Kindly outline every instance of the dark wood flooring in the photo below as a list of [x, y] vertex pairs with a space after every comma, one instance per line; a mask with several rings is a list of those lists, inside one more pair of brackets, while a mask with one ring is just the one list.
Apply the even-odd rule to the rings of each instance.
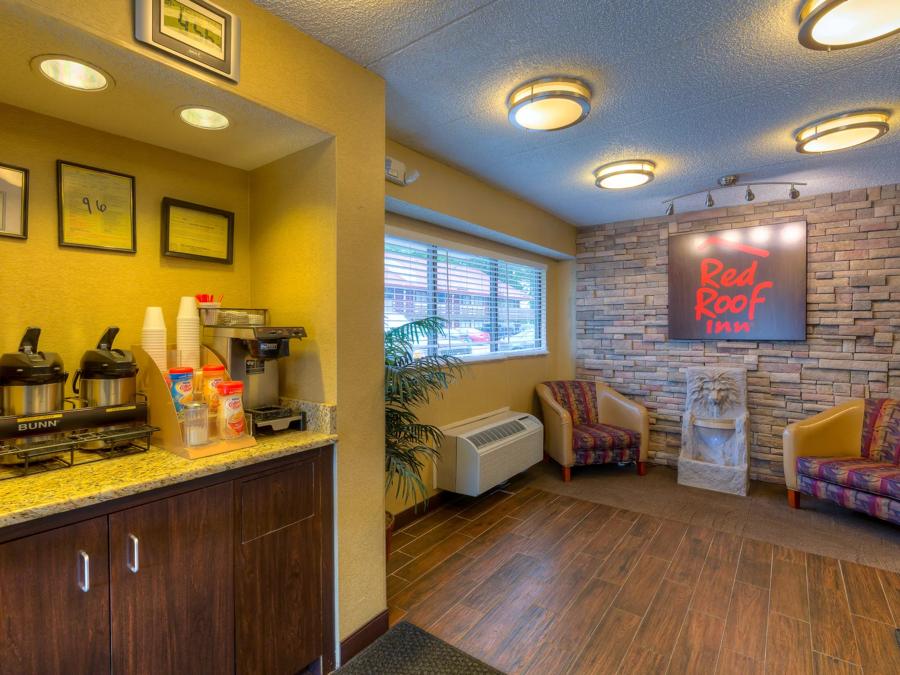
[[522, 481], [475, 499], [460, 499], [417, 520], [394, 536], [394, 551], [388, 563], [388, 602], [392, 624], [404, 618], [505, 672], [554, 675], [558, 673], [855, 673], [900, 673], [900, 650], [894, 630], [900, 623], [900, 575], [696, 525], [688, 524], [542, 491]]

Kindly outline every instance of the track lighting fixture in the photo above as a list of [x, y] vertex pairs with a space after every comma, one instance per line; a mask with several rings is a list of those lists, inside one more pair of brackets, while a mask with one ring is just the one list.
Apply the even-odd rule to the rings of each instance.
[[675, 204], [677, 200], [698, 195], [706, 194], [705, 205], [708, 209], [716, 205], [711, 192], [738, 187], [745, 187], [744, 197], [745, 201], [750, 202], [754, 201], [756, 196], [752, 188], [761, 186], [774, 185], [790, 186], [788, 195], [791, 200], [796, 200], [801, 196], [797, 186], [806, 186], [806, 182], [794, 182], [770, 181], [738, 182], [738, 175], [726, 175], [717, 180], [717, 186], [676, 196], [665, 200], [661, 203], [666, 204], [665, 213], [666, 217], [674, 215], [676, 209]]

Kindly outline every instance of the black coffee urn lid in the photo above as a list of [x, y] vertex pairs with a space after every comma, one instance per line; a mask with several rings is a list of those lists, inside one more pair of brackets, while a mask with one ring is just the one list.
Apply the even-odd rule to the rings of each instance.
[[119, 330], [117, 326], [109, 326], [98, 342], [96, 348], [85, 352], [80, 363], [81, 378], [98, 379], [114, 379], [135, 376], [138, 370], [137, 365], [131, 352], [120, 349], [115, 349], [111, 346]]
[[63, 363], [58, 354], [50, 352], [42, 352], [38, 350], [38, 345], [41, 329], [37, 327], [28, 327], [21, 341], [17, 352], [3, 354], [0, 358], [0, 385], [35, 385], [48, 384], [66, 381], [68, 374], [64, 369]]

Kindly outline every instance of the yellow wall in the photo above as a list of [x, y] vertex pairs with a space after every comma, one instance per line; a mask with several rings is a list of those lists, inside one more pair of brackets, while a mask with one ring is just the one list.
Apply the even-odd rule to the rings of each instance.
[[382, 321], [384, 180], [384, 83], [381, 78], [285, 23], [248, 0], [216, 0], [242, 18], [242, 80], [236, 85], [193, 68], [133, 41], [133, 2], [100, 0], [4, 0], [28, 11], [43, 14], [33, 25], [59, 19], [80, 27], [122, 49], [138, 52], [168, 67], [186, 71], [211, 85], [225, 89], [334, 136], [334, 234], [336, 267], [320, 269], [322, 274], [334, 280], [336, 314], [336, 350], [333, 363], [322, 367], [335, 369], [340, 441], [337, 456], [339, 635], [343, 639], [386, 608], [383, 522], [383, 407], [382, 402], [383, 352], [380, 331]]
[[[227, 302], [240, 306], [250, 301], [248, 177], [245, 172], [0, 104], [0, 161], [30, 168], [29, 223], [27, 241], [0, 237], [0, 352], [15, 351], [26, 325], [42, 327], [41, 349], [59, 352], [72, 378], [84, 351], [94, 347], [106, 325], [118, 325], [121, 330], [115, 344], [126, 349], [139, 342], [145, 306], [162, 305], [173, 343], [179, 296], [208, 292], [223, 293]], [[136, 186], [136, 255], [58, 247], [56, 163], [57, 158], [134, 175]], [[162, 257], [160, 250], [161, 199], [168, 196], [235, 212], [234, 265], [225, 265]]]
[[270, 320], [275, 325], [302, 325], [310, 336], [300, 343], [291, 343], [291, 358], [280, 361], [284, 395], [313, 401], [332, 402], [337, 401], [337, 332], [336, 275], [321, 272], [336, 269], [335, 202], [335, 164], [334, 141], [327, 141], [250, 172], [250, 211], [253, 224], [253, 244], [251, 250], [253, 277], [252, 304], [270, 309]]
[[[389, 212], [385, 217], [388, 225], [420, 235], [430, 235], [446, 241], [463, 244], [547, 265], [547, 334], [549, 354], [467, 364], [462, 378], [451, 386], [443, 397], [420, 409], [420, 417], [423, 421], [440, 426], [503, 407], [539, 414], [539, 407], [534, 392], [536, 383], [550, 379], [574, 377], [574, 293], [575, 272], [574, 259], [553, 259], [468, 234], [437, 226]], [[422, 173], [416, 183], [403, 187], [387, 184], [386, 194], [403, 202], [434, 211], [567, 255], [575, 255], [575, 227], [513, 196], [399, 144], [388, 141], [387, 153]], [[395, 513], [410, 507], [411, 503], [398, 500], [392, 488], [387, 499], [388, 510]]]

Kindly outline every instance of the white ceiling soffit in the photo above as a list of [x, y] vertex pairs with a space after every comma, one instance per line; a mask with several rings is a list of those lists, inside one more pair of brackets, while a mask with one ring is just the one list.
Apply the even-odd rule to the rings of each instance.
[[[142, 52], [126, 49], [56, 19], [49, 18], [32, 8], [0, 2], [0, 66], [3, 76], [0, 98], [1, 102], [111, 133], [246, 170], [251, 170], [328, 138], [323, 132], [259, 105], [225, 89], [213, 86], [187, 72], [146, 56]], [[32, 58], [42, 54], [63, 54], [97, 65], [113, 77], [116, 86], [100, 92], [79, 92], [54, 84], [30, 66]], [[186, 105], [202, 105], [223, 112], [230, 120], [230, 127], [220, 131], [199, 130], [182, 123], [176, 109]]]
[[[374, 0], [336, 3], [331, 0], [255, 0], [302, 29], [386, 78], [388, 135], [396, 141], [447, 162], [518, 195], [579, 226], [662, 214], [667, 197], [711, 186], [721, 174], [736, 173], [750, 180], [807, 180], [805, 195], [900, 181], [900, 35], [864, 46], [829, 53], [807, 50], [797, 41], [797, 0], [487, 0], [392, 2]], [[594, 90], [592, 114], [576, 127], [552, 133], [525, 132], [508, 124], [505, 98], [515, 86], [531, 78], [553, 74], [581, 77]], [[824, 115], [865, 107], [893, 108], [891, 133], [865, 146], [823, 157], [796, 154], [791, 132]], [[618, 193], [598, 190], [590, 172], [602, 163], [627, 158], [649, 158], [658, 162], [656, 180], [642, 188]], [[741, 204], [742, 190], [717, 195], [717, 204]], [[783, 198], [782, 191], [758, 190], [758, 199]]]

